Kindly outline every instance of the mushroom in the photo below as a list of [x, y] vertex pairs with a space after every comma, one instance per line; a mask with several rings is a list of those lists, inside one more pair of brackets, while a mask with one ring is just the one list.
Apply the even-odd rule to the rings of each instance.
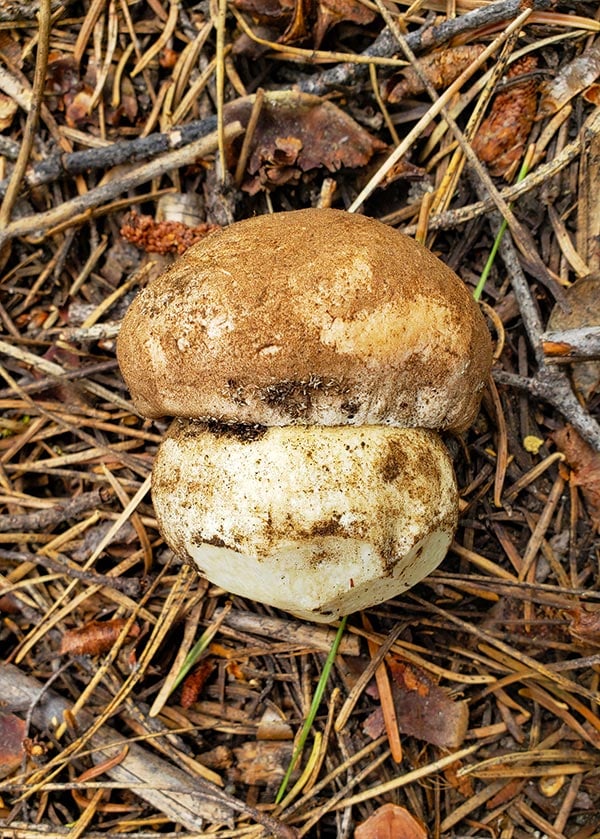
[[437, 430], [464, 431], [474, 419], [491, 365], [491, 341], [484, 319], [460, 278], [426, 249], [379, 221], [334, 210], [310, 209], [253, 218], [208, 235], [136, 297], [124, 319], [118, 339], [118, 360], [136, 408], [147, 417], [176, 417], [159, 449], [153, 469], [153, 501], [161, 533], [175, 552], [192, 560], [209, 580], [231, 592], [276, 606], [313, 621], [327, 621], [394, 597], [429, 574], [442, 561], [456, 529], [458, 498], [452, 464]]

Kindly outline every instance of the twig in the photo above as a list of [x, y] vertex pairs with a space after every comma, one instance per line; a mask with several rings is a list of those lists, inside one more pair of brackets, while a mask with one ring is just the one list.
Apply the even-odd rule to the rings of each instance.
[[[582, 151], [581, 135], [571, 143], [565, 146], [562, 151], [545, 164], [539, 166], [521, 181], [501, 190], [499, 194], [504, 201], [511, 202], [547, 183], [550, 178], [557, 174], [579, 156]], [[431, 215], [428, 220], [428, 231], [453, 229], [485, 214], [495, 207], [492, 199], [486, 196], [479, 201], [469, 205]], [[411, 236], [415, 234], [417, 226], [415, 224], [401, 228], [404, 233]]]
[[[108, 182], [68, 201], [50, 210], [14, 221], [0, 232], [0, 248], [5, 242], [14, 238], [35, 234], [41, 235], [45, 231], [68, 220], [73, 224], [84, 221], [92, 210], [126, 192], [162, 175], [168, 171], [187, 165], [197, 159], [213, 153], [217, 147], [217, 136], [214, 132], [183, 148], [164, 154], [149, 162], [131, 170], [125, 175], [121, 174]], [[225, 134], [227, 141], [232, 140], [244, 131], [239, 121], [225, 127]]]
[[575, 356], [587, 358], [600, 356], [600, 326], [589, 326], [548, 332], [543, 333], [541, 337], [542, 345], [545, 355], [553, 357], [557, 356], [564, 359], [569, 359]]
[[[405, 37], [409, 47], [416, 52], [440, 46], [458, 35], [492, 24], [509, 20], [522, 11], [523, 5], [521, 0], [502, 0], [450, 19], [435, 27], [426, 27], [416, 32], [410, 33]], [[367, 66], [348, 63], [339, 65], [302, 81], [297, 86], [303, 92], [322, 95], [332, 88], [349, 87], [367, 75], [368, 70]], [[387, 26], [372, 44], [361, 55], [376, 57], [388, 57], [397, 52], [397, 40]], [[551, 0], [534, 0], [532, 4], [534, 10], [539, 11], [550, 8], [552, 4]]]
[[[33, 20], [44, 4], [44, 0], [11, 0], [11, 3], [4, 3], [0, 4], [0, 21], [5, 22], [15, 22], [20, 19], [27, 20]], [[51, 0], [50, 5], [51, 9], [55, 10], [61, 6], [67, 6], [75, 0]]]
[[[0, 532], [37, 532], [62, 523], [68, 519], [76, 517], [81, 513], [110, 501], [113, 494], [111, 490], [106, 488], [101, 488], [80, 495], [63, 503], [58, 504], [49, 509], [43, 509], [32, 513], [8, 515], [0, 515]], [[14, 500], [18, 504], [18, 497]]]
[[0, 547], [0, 559], [29, 563], [40, 565], [54, 573], [60, 574], [71, 579], [76, 579], [89, 585], [108, 587], [121, 592], [134, 600], [138, 600], [142, 587], [141, 579], [130, 577], [125, 578], [103, 575], [90, 570], [84, 571], [79, 569], [65, 556], [57, 553], [53, 556], [41, 553], [35, 554], [27, 552], [7, 550]]
[[[107, 770], [108, 776], [118, 781], [130, 781], [134, 787], [137, 795], [169, 818], [195, 832], [203, 830], [205, 818], [211, 821], [228, 820], [231, 816], [232, 808], [223, 802], [225, 795], [216, 787], [207, 784], [205, 790], [195, 777], [192, 781], [186, 773], [137, 744], [131, 744], [125, 757], [121, 763]], [[53, 690], [46, 691], [42, 700], [38, 701], [43, 685], [37, 680], [27, 676], [14, 665], [0, 665], [0, 699], [5, 706], [24, 708], [37, 701], [33, 714], [33, 721], [37, 728], [42, 730], [55, 728], [56, 720], [62, 720], [65, 712], [70, 710], [71, 704]], [[122, 738], [117, 731], [103, 725], [93, 736], [92, 744], [97, 750], [92, 759], [99, 764], [114, 755]], [[77, 718], [84, 729], [91, 721], [93, 716], [82, 710]]]
[[503, 371], [495, 370], [493, 375], [496, 382], [528, 391], [533, 396], [542, 398], [550, 404], [566, 418], [589, 444], [600, 451], [600, 426], [596, 421], [582, 406], [574, 395], [569, 379], [565, 373], [548, 365], [544, 353], [542, 340], [543, 328], [539, 314], [511, 238], [508, 234], [503, 237], [499, 250], [500, 255], [505, 265], [538, 366], [537, 373], [531, 378], [526, 378]]
[[500, 370], [493, 371], [493, 377], [497, 383], [524, 390], [534, 397], [543, 399], [563, 415], [567, 421], [571, 423], [586, 441], [598, 451], [600, 451], [600, 426], [593, 417], [585, 411], [573, 393], [567, 376], [559, 370], [546, 368], [539, 370], [531, 379]]
[[0, 209], [0, 229], [4, 228], [10, 220], [13, 208], [18, 196], [31, 151], [34, 143], [36, 131], [39, 120], [43, 98], [49, 50], [49, 43], [51, 12], [51, 5], [50, 0], [40, 0], [38, 44], [30, 109], [27, 118], [21, 142], [21, 147], [5, 194]]
[[[63, 154], [56, 154], [36, 164], [25, 173], [24, 186], [32, 187], [50, 183], [66, 175], [76, 175], [100, 169], [105, 170], [126, 163], [133, 163], [143, 160], [153, 158], [168, 151], [177, 150], [205, 137], [216, 130], [216, 117], [211, 116], [205, 119], [193, 121], [164, 133], [157, 133], [131, 140], [123, 140], [104, 147]], [[0, 195], [4, 194], [8, 181], [4, 180], [0, 184]]]
[[[564, 290], [550, 274], [537, 252], [530, 233], [515, 216], [507, 203], [503, 200], [488, 173], [447, 108], [448, 91], [452, 89], [452, 84], [445, 93], [439, 96], [429, 79], [423, 71], [414, 53], [393, 17], [381, 0], [375, 0], [380, 12], [427, 91], [433, 103], [428, 113], [441, 113], [448, 125], [479, 182], [493, 201], [495, 206], [505, 220], [519, 249], [531, 262], [530, 270], [538, 280], [548, 288], [558, 302], [564, 302]], [[355, 200], [349, 209], [356, 210], [367, 198], [380, 182], [391, 166], [390, 161], [396, 162], [404, 153], [400, 154], [399, 150], [404, 147], [404, 143], [398, 146], [379, 171], [374, 175]], [[523, 24], [531, 14], [531, 9], [527, 8], [504, 30], [507, 37]], [[462, 73], [459, 78], [462, 82]]]

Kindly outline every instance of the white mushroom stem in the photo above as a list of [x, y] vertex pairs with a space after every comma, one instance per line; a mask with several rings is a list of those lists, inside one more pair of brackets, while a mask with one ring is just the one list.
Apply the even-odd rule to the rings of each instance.
[[445, 556], [457, 523], [457, 493], [452, 466], [446, 449], [435, 431], [377, 426], [335, 427], [290, 426], [256, 430], [237, 426], [213, 429], [194, 421], [176, 420], [159, 450], [153, 471], [153, 500], [160, 528], [168, 544], [180, 555], [190, 557], [207, 579], [233, 593], [273, 605], [306, 619], [325, 622], [394, 597], [427, 576]]

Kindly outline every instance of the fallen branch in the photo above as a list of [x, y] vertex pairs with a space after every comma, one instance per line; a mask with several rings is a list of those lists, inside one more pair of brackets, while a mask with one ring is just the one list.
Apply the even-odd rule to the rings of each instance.
[[[502, 0], [447, 20], [435, 27], [425, 27], [418, 31], [406, 34], [406, 42], [413, 51], [417, 52], [438, 47], [461, 34], [494, 24], [510, 20], [520, 13], [524, 7], [522, 0]], [[301, 91], [318, 95], [324, 94], [332, 88], [349, 87], [368, 75], [368, 66], [363, 64], [343, 63], [302, 81], [297, 85]], [[393, 33], [386, 26], [372, 44], [361, 55], [371, 57], [390, 57], [398, 51], [398, 43]], [[552, 4], [551, 0], [533, 0], [532, 9], [539, 11], [551, 8]]]
[[600, 356], [600, 326], [590, 326], [556, 331], [546, 332], [541, 336], [542, 345], [545, 355], [552, 358], [557, 357], [561, 359], [569, 360], [574, 357], [587, 358], [596, 358]]
[[[173, 821], [184, 826], [189, 830], [198, 831], [205, 827], [205, 821], [216, 822], [231, 821], [232, 809], [220, 800], [221, 792], [216, 786], [213, 795], [202, 789], [198, 778], [191, 778], [181, 770], [139, 745], [132, 743], [120, 764], [106, 770], [105, 774], [116, 781], [129, 783], [134, 793]], [[46, 690], [38, 701], [44, 687], [41, 682], [25, 675], [16, 665], [0, 665], [0, 701], [5, 708], [21, 712], [34, 706], [32, 720], [37, 729], [44, 731], [53, 730], [71, 708], [71, 704], [53, 690]], [[104, 725], [91, 739], [92, 759], [95, 764], [103, 763], [121, 752], [124, 738], [116, 730]], [[78, 715], [78, 722], [84, 730], [91, 721], [91, 715], [81, 710]]]
[[113, 494], [110, 489], [104, 488], [83, 493], [76, 497], [57, 504], [48, 509], [37, 510], [31, 513], [8, 515], [0, 515], [0, 532], [40, 532], [46, 528], [55, 526], [77, 516], [81, 513], [94, 508], [108, 502]]
[[[191, 831], [202, 831], [206, 822], [217, 823], [224, 822], [231, 823], [233, 812], [242, 813], [267, 829], [271, 835], [287, 839], [294, 839], [298, 835], [294, 829], [244, 803], [202, 778], [189, 776], [184, 772], [136, 743], [130, 743], [121, 763], [109, 767], [110, 759], [123, 754], [123, 736], [108, 726], [103, 726], [91, 737], [92, 759], [96, 765], [106, 763], [105, 774], [118, 783], [126, 783], [131, 792], [161, 812], [169, 819]], [[71, 704], [53, 690], [45, 690], [40, 682], [23, 674], [20, 668], [7, 664], [0, 666], [0, 702], [4, 709], [25, 711], [33, 706], [32, 721], [39, 730], [53, 730], [71, 708]], [[77, 715], [78, 724], [84, 729], [91, 724], [92, 716], [81, 709]], [[0, 789], [11, 786], [8, 782], [0, 785]]]
[[[111, 180], [50, 210], [15, 220], [0, 232], [0, 247], [6, 242], [15, 238], [36, 234], [41, 237], [44, 232], [66, 222], [71, 226], [86, 221], [92, 211], [121, 195], [169, 171], [188, 165], [194, 161], [215, 152], [217, 148], [217, 134], [214, 132], [182, 148], [161, 155], [150, 162], [132, 169], [126, 174], [120, 173]], [[226, 139], [230, 141], [241, 134], [244, 130], [239, 122], [235, 122], [225, 128]]]
[[600, 452], [600, 424], [588, 413], [575, 396], [568, 376], [562, 371], [548, 365], [543, 350], [543, 330], [539, 314], [510, 236], [507, 231], [501, 242], [499, 252], [507, 271], [536, 360], [538, 368], [534, 376], [529, 378], [499, 370], [493, 372], [494, 379], [497, 383], [512, 386], [526, 391], [535, 397], [544, 399], [568, 420], [591, 446]]
[[[23, 183], [25, 187], [34, 187], [53, 182], [64, 176], [74, 176], [96, 170], [105, 170], [127, 163], [133, 163], [154, 158], [169, 151], [180, 149], [206, 137], [216, 130], [216, 117], [212, 116], [205, 119], [194, 121], [165, 133], [157, 133], [144, 137], [116, 142], [103, 147], [68, 153], [57, 153], [38, 163], [27, 171]], [[0, 182], [0, 197], [4, 195], [8, 184], [8, 178]]]

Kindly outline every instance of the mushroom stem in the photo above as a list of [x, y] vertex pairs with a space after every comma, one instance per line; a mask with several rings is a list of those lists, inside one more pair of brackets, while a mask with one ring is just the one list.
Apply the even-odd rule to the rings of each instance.
[[429, 574], [443, 560], [455, 530], [457, 518], [457, 494], [451, 461], [437, 433], [426, 430], [375, 426], [250, 428], [242, 426], [209, 427], [199, 422], [176, 420], [159, 450], [153, 472], [153, 499], [158, 521], [166, 540], [180, 555], [188, 556], [211, 581], [235, 594], [265, 602], [306, 619], [326, 622], [394, 597]]

